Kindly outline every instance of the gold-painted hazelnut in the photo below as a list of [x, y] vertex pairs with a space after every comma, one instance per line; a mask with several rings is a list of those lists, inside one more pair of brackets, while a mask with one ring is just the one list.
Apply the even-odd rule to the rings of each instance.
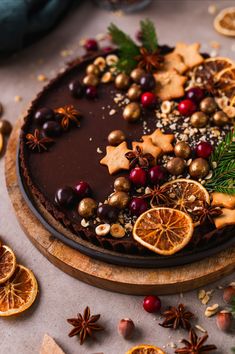
[[207, 97], [203, 99], [200, 103], [200, 107], [201, 111], [205, 113], [210, 114], [215, 112], [217, 108], [217, 105], [214, 99], [215, 98], [209, 97]]
[[129, 89], [127, 93], [128, 98], [132, 101], [135, 101], [139, 99], [141, 95], [142, 92], [140, 86], [136, 84], [133, 84]]
[[114, 187], [115, 191], [119, 191], [128, 192], [131, 188], [131, 184], [129, 179], [125, 177], [119, 177], [115, 179], [114, 183]]
[[11, 133], [12, 129], [12, 125], [9, 121], [5, 120], [0, 120], [0, 133], [4, 135], [9, 135]]
[[123, 118], [127, 121], [130, 122], [134, 122], [138, 120], [140, 117], [141, 113], [141, 109], [139, 104], [135, 102], [133, 102], [129, 104], [124, 108], [123, 114]]
[[197, 128], [201, 128], [206, 126], [208, 122], [208, 118], [206, 114], [202, 112], [198, 111], [200, 112], [196, 112], [191, 116], [191, 120], [190, 121], [193, 127]]
[[181, 141], [176, 144], [174, 148], [174, 152], [176, 156], [184, 159], [188, 159], [191, 153], [191, 150], [189, 144], [183, 141]]
[[97, 86], [99, 82], [99, 80], [97, 76], [92, 74], [88, 74], [90, 75], [85, 76], [83, 80], [83, 83], [87, 86]]
[[95, 212], [97, 208], [97, 203], [94, 199], [90, 198], [85, 198], [81, 200], [78, 206], [78, 212], [80, 216], [86, 219], [88, 219], [94, 216]]
[[87, 66], [86, 71], [87, 75], [91, 74], [97, 76], [99, 76], [100, 72], [100, 70], [98, 66], [93, 64], [91, 64]]
[[127, 74], [123, 73], [121, 73], [117, 75], [115, 79], [115, 84], [116, 88], [123, 90], [123, 89], [127, 89], [129, 87], [130, 83], [130, 78]]
[[179, 157], [175, 157], [168, 161], [167, 165], [166, 167], [169, 173], [176, 176], [180, 175], [184, 172], [186, 165], [185, 160]]
[[218, 112], [214, 113], [213, 117], [213, 121], [217, 127], [218, 126], [221, 127], [225, 125], [229, 122], [229, 117], [222, 111], [216, 111]]
[[108, 141], [110, 145], [114, 146], [118, 145], [124, 141], [125, 141], [126, 137], [123, 131], [121, 130], [115, 130], [111, 132], [110, 132], [108, 136]]
[[133, 70], [130, 75], [131, 78], [134, 82], [139, 83], [142, 76], [143, 77], [145, 75], [145, 71], [144, 70], [140, 68], [137, 68]]
[[118, 191], [116, 192], [115, 192], [109, 197], [108, 202], [109, 205], [116, 207], [119, 209], [123, 209], [126, 208], [129, 202], [129, 195], [126, 193], [122, 191]]
[[189, 172], [191, 176], [192, 177], [196, 179], [201, 179], [207, 176], [209, 172], [209, 166], [208, 161], [202, 158], [196, 158], [196, 159], [192, 161], [189, 167]]

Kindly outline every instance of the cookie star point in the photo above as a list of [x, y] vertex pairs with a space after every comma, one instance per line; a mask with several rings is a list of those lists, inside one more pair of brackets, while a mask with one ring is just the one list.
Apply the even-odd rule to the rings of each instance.
[[189, 68], [193, 68], [193, 67], [201, 64], [204, 60], [204, 59], [200, 54], [199, 49], [200, 51], [200, 45], [199, 43], [195, 43], [188, 45], [186, 43], [182, 42], [178, 42], [173, 52], [174, 53], [180, 54], [183, 58], [184, 62]]
[[111, 175], [121, 170], [128, 170], [129, 168], [129, 162], [125, 155], [128, 151], [131, 151], [127, 148], [127, 144], [126, 142], [122, 142], [122, 143], [115, 147], [111, 146], [107, 146], [106, 149], [106, 155], [100, 160], [100, 164], [108, 166], [108, 170]]
[[162, 133], [160, 129], [156, 129], [152, 134], [148, 136], [152, 140], [153, 144], [157, 146], [161, 149], [163, 153], [169, 153], [173, 152], [174, 148], [172, 144], [170, 144], [174, 141], [174, 137], [175, 138], [173, 134], [166, 134]]
[[222, 211], [222, 215], [214, 219], [215, 225], [218, 229], [222, 228], [228, 225], [232, 225], [235, 224], [235, 209], [231, 209], [223, 208]]
[[161, 148], [153, 144], [152, 139], [148, 136], [142, 136], [142, 138], [143, 142], [138, 142], [136, 141], [132, 142], [133, 151], [138, 146], [140, 146], [142, 149], [144, 154], [146, 153], [150, 153], [154, 158], [157, 162], [158, 157], [160, 156], [162, 151]]

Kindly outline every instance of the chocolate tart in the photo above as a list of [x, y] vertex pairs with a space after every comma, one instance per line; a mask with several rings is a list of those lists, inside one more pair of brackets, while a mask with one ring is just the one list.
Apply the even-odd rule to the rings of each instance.
[[[63, 236], [66, 243], [66, 237], [79, 245], [81, 240], [85, 240], [85, 247], [94, 246], [96, 252], [107, 254], [106, 250], [110, 250], [112, 255], [115, 255], [115, 264], [118, 258], [126, 257], [128, 265], [128, 255], [150, 259], [162, 260], [164, 258], [149, 251], [133, 239], [131, 231], [127, 231], [123, 238], [115, 238], [110, 235], [99, 237], [94, 230], [100, 221], [91, 222], [85, 228], [81, 223], [83, 218], [78, 215], [77, 204], [72, 208], [61, 208], [55, 202], [55, 195], [58, 189], [65, 186], [74, 186], [81, 180], [89, 183], [93, 192], [92, 197], [99, 202], [104, 202], [113, 191], [114, 180], [119, 176], [127, 176], [127, 171], [122, 171], [110, 176], [106, 166], [100, 165], [100, 160], [104, 155], [107, 144], [107, 136], [111, 131], [119, 129], [125, 132], [127, 144], [131, 147], [131, 141], [135, 140], [139, 141], [144, 134], [153, 132], [156, 128], [156, 110], [142, 109], [141, 119], [132, 125], [123, 119], [123, 106], [113, 102], [119, 92], [113, 82], [98, 85], [98, 97], [90, 99], [84, 96], [80, 98], [74, 98], [68, 88], [69, 84], [75, 79], [82, 82], [87, 66], [93, 63], [94, 59], [101, 56], [105, 58], [109, 54], [99, 52], [76, 60], [72, 63], [40, 92], [32, 103], [25, 117], [19, 140], [19, 173], [23, 188], [26, 193], [28, 199], [45, 220], [46, 224], [52, 224]], [[27, 134], [33, 134], [38, 125], [34, 118], [37, 111], [43, 107], [49, 107], [55, 109], [67, 105], [72, 105], [81, 113], [80, 128], [72, 125], [58, 137], [53, 137], [54, 143], [50, 144], [47, 151], [40, 152], [30, 149], [27, 143]], [[184, 257], [190, 254], [192, 261], [206, 256], [208, 249], [218, 251], [231, 242], [231, 237], [235, 230], [235, 226], [230, 225], [218, 230], [213, 224], [208, 222], [195, 228], [192, 240], [187, 247], [177, 254], [177, 262], [173, 261], [172, 265], [185, 263]], [[163, 133], [174, 134], [183, 134], [183, 128], [184, 117], [179, 115], [175, 124], [165, 124]], [[200, 138], [200, 131], [188, 140], [194, 148]], [[171, 53], [172, 49], [166, 46], [161, 46], [161, 54]], [[222, 131], [224, 136], [231, 127], [225, 127]], [[159, 264], [149, 262], [146, 266]], [[130, 261], [130, 265], [134, 265], [134, 261]], [[115, 50], [112, 54], [119, 54]], [[193, 257], [194, 252], [198, 257]], [[191, 262], [189, 257], [186, 262]], [[165, 265], [160, 261], [160, 266]], [[168, 258], [174, 259], [174, 255]], [[104, 259], [108, 261], [108, 256]]]

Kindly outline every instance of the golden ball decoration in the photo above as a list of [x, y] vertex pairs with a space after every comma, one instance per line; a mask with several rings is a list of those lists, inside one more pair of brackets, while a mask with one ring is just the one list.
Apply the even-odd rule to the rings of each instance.
[[176, 176], [181, 175], [184, 171], [186, 167], [186, 164], [183, 158], [177, 157], [175, 157], [168, 161], [167, 165], [166, 167], [169, 173]]
[[141, 78], [141, 77], [145, 75], [145, 71], [144, 70], [140, 68], [137, 68], [133, 70], [130, 75], [131, 79], [136, 83], [139, 83]]
[[196, 159], [192, 161], [189, 167], [189, 170], [190, 176], [196, 179], [201, 179], [207, 176], [209, 172], [210, 169], [209, 164], [204, 158], [196, 158]]
[[110, 145], [114, 146], [118, 145], [124, 141], [125, 141], [126, 137], [123, 131], [121, 130], [113, 130], [115, 131], [111, 131], [108, 136], [108, 141]]
[[126, 208], [129, 202], [129, 195], [125, 192], [121, 191], [117, 191], [110, 195], [110, 197], [108, 199], [108, 204], [112, 206], [119, 208], [117, 209], [122, 209]]
[[142, 92], [140, 86], [136, 84], [133, 84], [129, 89], [127, 93], [128, 98], [132, 101], [135, 101], [139, 99], [141, 95]]
[[174, 152], [176, 156], [184, 159], [188, 159], [191, 153], [191, 150], [189, 144], [183, 141], [181, 141], [176, 144], [174, 148]]
[[100, 70], [98, 66], [94, 64], [91, 64], [87, 66], [86, 71], [87, 75], [91, 74], [97, 76], [101, 75], [100, 74]]
[[131, 123], [136, 121], [140, 118], [141, 112], [141, 108], [139, 104], [135, 102], [133, 102], [129, 104], [124, 108], [123, 115], [123, 117], [126, 121], [131, 122]]
[[214, 113], [213, 117], [213, 121], [215, 125], [221, 127], [229, 123], [229, 117], [222, 111], [216, 111], [218, 112]]
[[99, 80], [97, 76], [92, 74], [88, 74], [90, 75], [85, 76], [83, 80], [83, 84], [87, 86], [97, 86], [99, 82]]
[[125, 177], [119, 177], [115, 179], [114, 183], [114, 187], [115, 191], [121, 191], [126, 192], [130, 191], [131, 187], [131, 184], [129, 179]]
[[88, 219], [94, 216], [96, 210], [98, 205], [97, 206], [97, 202], [94, 199], [90, 198], [85, 198], [81, 200], [78, 206], [78, 212], [80, 216], [86, 219]]
[[214, 99], [215, 98], [209, 97], [207, 97], [203, 99], [200, 103], [200, 108], [202, 112], [209, 114], [211, 114], [215, 112], [217, 108], [217, 105]]
[[197, 111], [199, 112], [195, 112], [191, 117], [190, 121], [193, 127], [197, 128], [201, 128], [206, 126], [208, 122], [208, 116], [203, 112]]
[[115, 85], [117, 89], [119, 89], [123, 90], [128, 88], [130, 84], [130, 78], [127, 74], [123, 73], [121, 73], [117, 75], [115, 79]]
[[4, 135], [9, 135], [11, 133], [12, 129], [12, 125], [9, 121], [1, 119], [0, 122], [0, 133], [2, 133]]

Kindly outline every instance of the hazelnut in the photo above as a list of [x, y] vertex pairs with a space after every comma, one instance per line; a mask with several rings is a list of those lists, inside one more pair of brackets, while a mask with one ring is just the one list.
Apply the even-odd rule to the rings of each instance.
[[233, 299], [235, 296], [235, 287], [233, 286], [229, 286], [225, 288], [223, 292], [223, 299], [225, 303], [230, 304], [231, 304]]
[[94, 62], [94, 65], [98, 66], [100, 70], [100, 71], [104, 71], [104, 70], [106, 66], [106, 62], [104, 58], [102, 57], [97, 57]]
[[124, 318], [126, 319], [121, 319], [118, 325], [118, 330], [119, 334], [125, 338], [126, 339], [130, 339], [132, 338], [135, 327], [134, 323], [131, 319], [127, 318]]
[[95, 229], [96, 234], [99, 236], [104, 236], [108, 234], [110, 230], [110, 225], [108, 224], [102, 224], [98, 225]]
[[125, 229], [119, 224], [113, 224], [110, 229], [110, 232], [111, 236], [115, 237], [116, 238], [123, 238], [125, 235]]
[[222, 311], [218, 313], [216, 317], [216, 323], [219, 329], [222, 331], [226, 332], [230, 330], [232, 326], [232, 316], [231, 312], [227, 311]]
[[119, 59], [117, 55], [113, 54], [111, 54], [107, 56], [106, 59], [106, 63], [108, 66], [112, 66], [117, 63]]

